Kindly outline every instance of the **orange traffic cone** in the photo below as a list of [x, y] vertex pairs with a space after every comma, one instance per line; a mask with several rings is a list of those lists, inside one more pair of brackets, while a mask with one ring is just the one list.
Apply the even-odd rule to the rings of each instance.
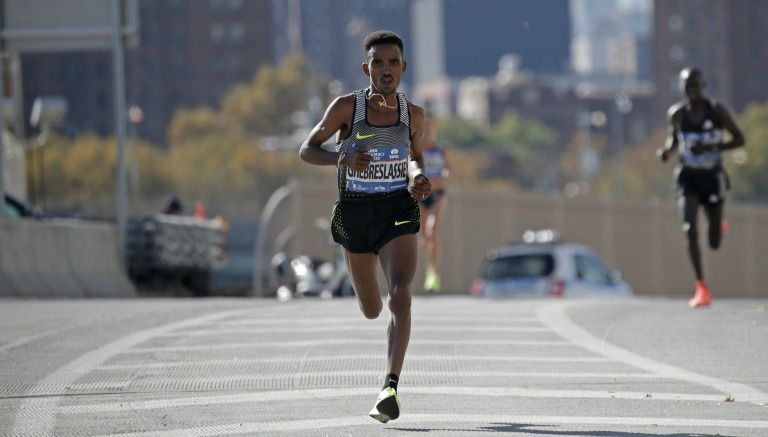
[[194, 217], [198, 220], [205, 220], [205, 210], [204, 205], [202, 201], [198, 200], [195, 204], [195, 208]]
[[689, 305], [691, 308], [708, 307], [711, 303], [711, 294], [706, 283], [702, 280], [696, 281], [696, 286], [695, 293], [694, 297], [689, 300]]

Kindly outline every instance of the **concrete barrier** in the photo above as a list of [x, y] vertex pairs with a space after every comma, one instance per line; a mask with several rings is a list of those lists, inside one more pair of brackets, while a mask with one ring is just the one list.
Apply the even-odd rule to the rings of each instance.
[[37, 227], [23, 221], [15, 222], [3, 221], [0, 225], [0, 270], [3, 275], [3, 281], [0, 285], [0, 296], [50, 296], [50, 291], [45, 282], [37, 271], [36, 260], [32, 236]]
[[131, 297], [137, 294], [122, 269], [119, 260], [115, 235], [113, 227], [107, 224], [65, 220], [30, 220], [8, 221], [0, 222], [0, 297], [45, 297], [68, 298], [93, 297]]
[[121, 264], [113, 226], [102, 224], [91, 224], [86, 226], [80, 225], [70, 227], [67, 234], [68, 240], [68, 254], [73, 275], [81, 285], [86, 297], [124, 297], [135, 296], [136, 293]]
[[36, 272], [43, 281], [48, 292], [44, 297], [68, 297], [73, 298], [86, 296], [83, 288], [74, 275], [70, 263], [69, 239], [68, 234], [72, 231], [69, 226], [59, 223], [39, 223], [43, 226], [36, 226], [30, 236], [32, 253], [34, 257]]

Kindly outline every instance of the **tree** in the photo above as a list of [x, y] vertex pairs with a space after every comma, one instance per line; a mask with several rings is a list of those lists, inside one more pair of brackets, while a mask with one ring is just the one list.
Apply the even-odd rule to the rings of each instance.
[[732, 183], [732, 192], [735, 198], [742, 201], [768, 203], [768, 103], [750, 105], [744, 113], [737, 117], [737, 122], [742, 129], [746, 139], [746, 143], [744, 147], [728, 153], [726, 166]]
[[222, 103], [222, 115], [231, 123], [240, 127], [247, 133], [260, 136], [273, 135], [282, 135], [292, 133], [296, 126], [293, 119], [294, 114], [300, 111], [306, 111], [313, 98], [319, 99], [319, 106], [329, 100], [328, 82], [313, 70], [306, 58], [297, 55], [286, 58], [278, 67], [266, 66], [260, 69], [252, 82], [234, 87], [226, 96]]
[[440, 139], [454, 148], [485, 153], [491, 156], [479, 177], [490, 179], [499, 178], [513, 180], [523, 188], [550, 190], [556, 188], [557, 166], [552, 164], [558, 162], [559, 146], [556, 133], [540, 122], [522, 117], [514, 113], [507, 113], [497, 125], [487, 128], [470, 121], [459, 118], [452, 118], [441, 121], [438, 134]]
[[504, 152], [510, 157], [514, 163], [513, 169], [516, 174], [515, 177], [524, 188], [543, 190], [551, 190], [556, 189], [559, 157], [562, 149], [558, 141], [558, 136], [554, 131], [538, 121], [522, 117], [515, 113], [507, 113], [492, 129], [489, 135], [489, 139], [493, 148]]
[[485, 128], [471, 121], [457, 117], [452, 117], [440, 121], [438, 131], [438, 136], [440, 140], [448, 144], [453, 148], [470, 150], [474, 149], [478, 150], [487, 149], [490, 145], [486, 137]]

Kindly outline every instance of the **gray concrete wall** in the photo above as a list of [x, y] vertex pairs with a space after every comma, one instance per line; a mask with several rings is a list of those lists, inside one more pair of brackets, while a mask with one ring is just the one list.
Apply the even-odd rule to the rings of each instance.
[[106, 224], [65, 220], [27, 220], [11, 221], [5, 220], [0, 223], [0, 296], [73, 298], [92, 297], [134, 297], [136, 293], [120, 264], [114, 227]]
[[[512, 193], [490, 193], [454, 188], [449, 191], [449, 203], [444, 225], [443, 288], [448, 292], [465, 293], [478, 272], [483, 258], [489, 249], [518, 240], [526, 229], [555, 228], [564, 240], [585, 244], [597, 250], [609, 265], [619, 269], [638, 294], [651, 295], [688, 295], [692, 293], [694, 280], [687, 256], [679, 214], [674, 202], [611, 202], [588, 199], [567, 199], [562, 197]], [[761, 254], [768, 254], [768, 208], [730, 205], [725, 208], [730, 228], [719, 251], [713, 253], [706, 245], [705, 232], [700, 232], [706, 278], [716, 296], [751, 297], [768, 297], [768, 288], [760, 285], [768, 283], [768, 269], [762, 267]], [[316, 230], [312, 223], [318, 217], [328, 217], [336, 197], [335, 185], [330, 180], [327, 186], [300, 183], [293, 203], [292, 225], [296, 228], [294, 252], [327, 257], [330, 251], [326, 234]], [[413, 290], [420, 294], [423, 280], [423, 255]], [[707, 226], [703, 215], [699, 224]]]

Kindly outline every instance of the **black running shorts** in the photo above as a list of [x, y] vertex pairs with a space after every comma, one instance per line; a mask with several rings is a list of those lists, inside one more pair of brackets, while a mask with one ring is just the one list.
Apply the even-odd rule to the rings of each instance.
[[726, 189], [726, 184], [724, 172], [720, 168], [712, 169], [696, 169], [683, 166], [678, 168], [676, 180], [676, 190], [678, 195], [686, 197], [697, 197], [702, 204], [710, 204], [715, 205], [723, 202]]
[[337, 201], [333, 209], [331, 230], [334, 241], [345, 247], [350, 253], [378, 253], [381, 248], [393, 239], [401, 235], [418, 233], [420, 226], [420, 219], [418, 203], [406, 190], [391, 197], [366, 200], [343, 200]]

